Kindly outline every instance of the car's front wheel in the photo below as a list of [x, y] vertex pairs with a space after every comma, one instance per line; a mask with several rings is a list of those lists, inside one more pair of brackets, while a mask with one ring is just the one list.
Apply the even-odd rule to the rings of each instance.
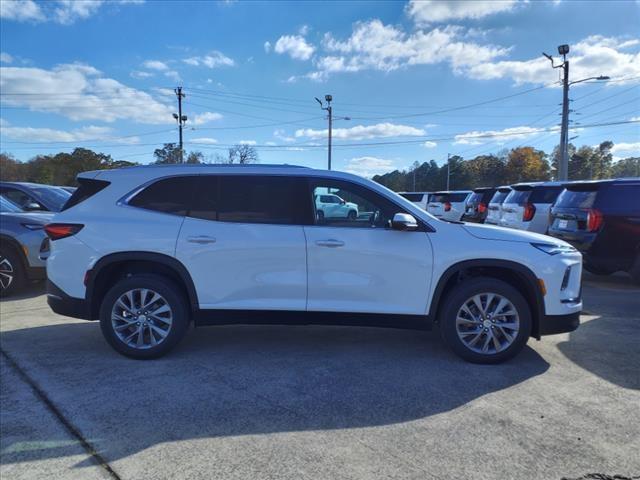
[[22, 262], [19, 256], [15, 253], [13, 249], [3, 247], [0, 251], [0, 295], [4, 296], [8, 296], [16, 292], [25, 283], [26, 277]]
[[448, 346], [458, 355], [469, 362], [487, 364], [504, 362], [520, 352], [527, 342], [531, 331], [531, 314], [529, 306], [520, 292], [506, 282], [490, 277], [477, 277], [461, 282], [446, 297], [439, 316], [441, 335]]
[[148, 359], [160, 357], [173, 348], [183, 337], [187, 329], [189, 321], [189, 312], [186, 300], [179, 287], [171, 280], [163, 276], [148, 274], [141, 274], [127, 277], [119, 281], [108, 291], [103, 300], [100, 311], [101, 329], [105, 338], [112, 347], [121, 354], [138, 359]]

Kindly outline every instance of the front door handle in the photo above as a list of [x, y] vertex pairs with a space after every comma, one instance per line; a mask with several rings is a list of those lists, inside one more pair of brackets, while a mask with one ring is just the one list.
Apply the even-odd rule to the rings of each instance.
[[316, 241], [316, 245], [325, 247], [334, 248], [341, 247], [345, 245], [346, 244], [342, 241], [333, 239], [329, 239], [325, 240], [320, 240]]
[[203, 235], [199, 235], [201, 236], [191, 236], [187, 237], [187, 241], [191, 243], [202, 244], [212, 244], [216, 242], [216, 238], [209, 236]]

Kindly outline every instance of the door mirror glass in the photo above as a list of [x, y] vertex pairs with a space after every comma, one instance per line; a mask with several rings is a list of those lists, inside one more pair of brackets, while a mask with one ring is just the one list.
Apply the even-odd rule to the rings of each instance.
[[417, 220], [412, 215], [405, 213], [396, 213], [393, 218], [392, 223], [392, 228], [395, 230], [407, 231], [416, 230], [418, 226]]

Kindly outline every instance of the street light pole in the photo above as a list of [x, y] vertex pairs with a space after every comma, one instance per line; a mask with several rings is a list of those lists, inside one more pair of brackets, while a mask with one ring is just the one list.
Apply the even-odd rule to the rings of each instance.
[[450, 154], [447, 154], [447, 175], [446, 190], [449, 191], [450, 187]]
[[179, 147], [180, 163], [184, 163], [183, 146], [183, 127], [187, 120], [187, 116], [182, 114], [182, 99], [185, 95], [182, 91], [182, 87], [177, 87], [174, 91], [178, 99], [178, 114], [174, 113], [173, 116], [179, 124]]
[[332, 95], [325, 95], [325, 100], [327, 103], [327, 107], [324, 107], [322, 101], [315, 96], [315, 100], [320, 104], [322, 110], [328, 111], [328, 170], [331, 170], [332, 162], [332, 120], [333, 122], [332, 113], [332, 108], [331, 103], [332, 99]]
[[568, 137], [569, 115], [571, 110], [569, 108], [569, 87], [574, 84], [590, 80], [609, 80], [608, 76], [591, 77], [572, 82], [569, 81], [569, 62], [566, 57], [570, 49], [568, 44], [558, 46], [558, 52], [563, 58], [563, 62], [559, 65], [555, 65], [553, 57], [543, 52], [544, 56], [551, 61], [552, 68], [563, 68], [563, 92], [562, 115], [560, 141], [560, 155], [557, 176], [557, 180], [564, 181], [568, 181]]

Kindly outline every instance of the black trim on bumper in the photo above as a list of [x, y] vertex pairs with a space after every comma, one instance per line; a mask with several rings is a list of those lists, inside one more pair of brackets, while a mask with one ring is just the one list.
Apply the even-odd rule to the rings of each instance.
[[89, 304], [86, 300], [69, 296], [53, 283], [49, 280], [47, 280], [47, 300], [48, 304], [53, 311], [59, 315], [88, 320], [92, 320], [90, 312]]
[[540, 319], [539, 332], [541, 336], [571, 332], [577, 329], [580, 323], [579, 317], [581, 312], [577, 312], [566, 315], [549, 315], [545, 316]]
[[29, 280], [42, 280], [46, 279], [46, 268], [44, 267], [29, 267], [28, 266], [26, 275]]

